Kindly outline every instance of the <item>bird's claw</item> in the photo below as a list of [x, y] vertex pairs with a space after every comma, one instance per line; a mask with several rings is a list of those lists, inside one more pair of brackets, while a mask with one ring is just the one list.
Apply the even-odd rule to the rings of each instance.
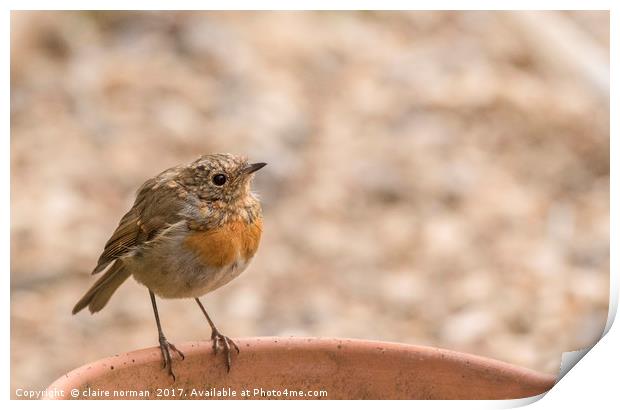
[[166, 338], [162, 336], [159, 340], [160, 348], [162, 355], [162, 369], [167, 369], [170, 376], [172, 376], [174, 382], [176, 381], [176, 377], [172, 369], [172, 360], [170, 350], [177, 353], [183, 361], [185, 357], [183, 353], [175, 347], [172, 343], [168, 342]]
[[212, 343], [214, 355], [218, 354], [217, 353], [218, 347], [221, 344], [222, 347], [226, 356], [226, 360], [227, 372], [230, 372], [231, 364], [231, 344], [239, 355], [240, 351], [236, 343], [230, 338], [220, 333], [214, 329], [211, 336]]

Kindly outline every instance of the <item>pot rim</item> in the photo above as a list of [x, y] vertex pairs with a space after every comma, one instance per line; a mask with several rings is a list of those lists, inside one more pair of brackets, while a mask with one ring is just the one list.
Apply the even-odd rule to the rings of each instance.
[[[421, 360], [429, 359], [451, 362], [458, 366], [465, 366], [493, 371], [517, 380], [526, 380], [536, 385], [549, 387], [544, 391], [547, 391], [558, 381], [556, 376], [498, 360], [469, 353], [428, 346], [381, 341], [345, 338], [288, 336], [290, 337], [257, 337], [233, 339], [242, 349], [258, 352], [275, 352], [282, 349], [295, 349], [299, 351], [337, 349], [340, 354], [354, 354], [380, 350], [403, 354], [413, 354]], [[122, 353], [85, 364], [68, 372], [61, 376], [48, 386], [45, 397], [53, 399], [63, 399], [52, 393], [59, 391], [68, 391], [83, 384], [86, 374], [91, 381], [111, 371], [110, 369], [140, 366], [162, 360], [160, 348], [156, 346]], [[212, 342], [208, 341], [185, 342], [174, 344], [187, 356], [200, 355], [212, 352]]]

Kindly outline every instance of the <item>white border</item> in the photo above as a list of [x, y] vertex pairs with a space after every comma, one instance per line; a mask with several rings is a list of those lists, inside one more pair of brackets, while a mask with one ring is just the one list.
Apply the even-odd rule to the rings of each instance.
[[[248, 9], [261, 10], [279, 9], [290, 10], [320, 9], [329, 10], [366, 9], [376, 8], [397, 10], [404, 9], [434, 10], [451, 9], [492, 9], [517, 10], [574, 9], [611, 10], [611, 62], [612, 72], [618, 68], [618, 9], [612, 7], [612, 1], [502, 1], [438, 1], [432, 2], [383, 0], [379, 1], [319, 1], [311, 2], [263, 1], [259, 3], [246, 1], [206, 2], [185, 0], [167, 1], [138, 1], [98, 0], [86, 2], [66, 0], [53, 2], [37, 1], [6, 1], [1, 26], [5, 34], [1, 43], [3, 57], [5, 62], [2, 66], [4, 97], [1, 102], [5, 120], [3, 150], [2, 182], [6, 200], [2, 202], [2, 218], [5, 229], [2, 235], [0, 251], [6, 267], [4, 293], [4, 313], [2, 317], [2, 345], [6, 359], [10, 357], [9, 319], [10, 305], [10, 268], [9, 264], [10, 248], [10, 98], [8, 86], [10, 82], [9, 58], [10, 48], [10, 10], [60, 9], [65, 10], [96, 9], [111, 9], [196, 10], [206, 8], [220, 10]], [[616, 254], [611, 253], [611, 306], [605, 336], [544, 398], [532, 405], [538, 408], [557, 408], [592, 405], [609, 408], [618, 403], [617, 377], [612, 366], [619, 362], [620, 333], [616, 326], [609, 329], [617, 309], [618, 299], [618, 262]], [[390, 405], [430, 408], [509, 408], [530, 404], [533, 399], [498, 401], [405, 402], [390, 402]], [[611, 249], [617, 249], [618, 217], [618, 164], [611, 160]], [[618, 111], [618, 87], [612, 80], [611, 107], [611, 152], [616, 155], [618, 122], [613, 113]], [[17, 407], [44, 406], [54, 408], [62, 406], [82, 406], [84, 403], [17, 401], [11, 401], [9, 405]], [[10, 370], [8, 365], [1, 374], [5, 400], [9, 400]], [[250, 403], [254, 407], [271, 409], [275, 406], [290, 406], [291, 403], [271, 401]], [[172, 403], [153, 402], [148, 405], [157, 408], [168, 408]], [[308, 408], [316, 406], [316, 402], [296, 402], [295, 406]], [[224, 407], [241, 405], [238, 401], [216, 404]], [[99, 407], [108, 406], [106, 402], [91, 402], [89, 406]], [[362, 402], [357, 401], [356, 406], [373, 406], [378, 403]], [[201, 402], [183, 402], [189, 406], [206, 406]], [[612, 154], [612, 159], [618, 158]]]
[[25, 0], [21, 1], [7, 0], [8, 9], [19, 10], [57, 9], [62, 10], [136, 10], [140, 9], [155, 10], [199, 10], [203, 9], [222, 10], [361, 10], [373, 9], [394, 10], [546, 10], [606, 10], [611, 8], [612, 1], [606, 0], [596, 0], [586, 1], [580, 0], [554, 1], [542, 0], [504, 1], [500, 2], [491, 0], [465, 1], [444, 0], [430, 1], [421, 1], [385, 0], [381, 1], [365, 0], [350, 1], [342, 0], [289, 1], [281, 0], [264, 0], [259, 2], [244, 0], [214, 1], [182, 0], [171, 1], [161, 0], [129, 0], [125, 1], [117, 0], [92, 0], [87, 2], [76, 0], [53, 1], [54, 7], [50, 7], [51, 2], [39, 0]]

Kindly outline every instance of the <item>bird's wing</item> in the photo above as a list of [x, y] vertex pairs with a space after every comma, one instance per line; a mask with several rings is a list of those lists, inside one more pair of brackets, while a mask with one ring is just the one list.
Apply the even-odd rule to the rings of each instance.
[[100, 272], [113, 261], [127, 254], [137, 247], [152, 239], [171, 224], [178, 222], [181, 218], [179, 214], [181, 203], [173, 190], [161, 185], [156, 189], [151, 189], [160, 182], [156, 177], [145, 182], [138, 191], [135, 202], [131, 209], [124, 215], [115, 231], [107, 242], [94, 270], [93, 274]]
[[111, 262], [130, 251], [131, 248], [137, 244], [140, 229], [139, 224], [139, 215], [134, 206], [132, 209], [126, 213], [120, 221], [119, 225], [105, 245], [104, 249], [98, 260], [97, 265], [92, 273], [95, 274], [103, 270]]

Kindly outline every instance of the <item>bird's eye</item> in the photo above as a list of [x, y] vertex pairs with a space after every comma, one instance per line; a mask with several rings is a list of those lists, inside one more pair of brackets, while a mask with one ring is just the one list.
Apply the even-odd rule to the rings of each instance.
[[227, 179], [226, 175], [222, 174], [217, 174], [213, 176], [212, 179], [213, 184], [217, 186], [221, 186], [225, 184]]

